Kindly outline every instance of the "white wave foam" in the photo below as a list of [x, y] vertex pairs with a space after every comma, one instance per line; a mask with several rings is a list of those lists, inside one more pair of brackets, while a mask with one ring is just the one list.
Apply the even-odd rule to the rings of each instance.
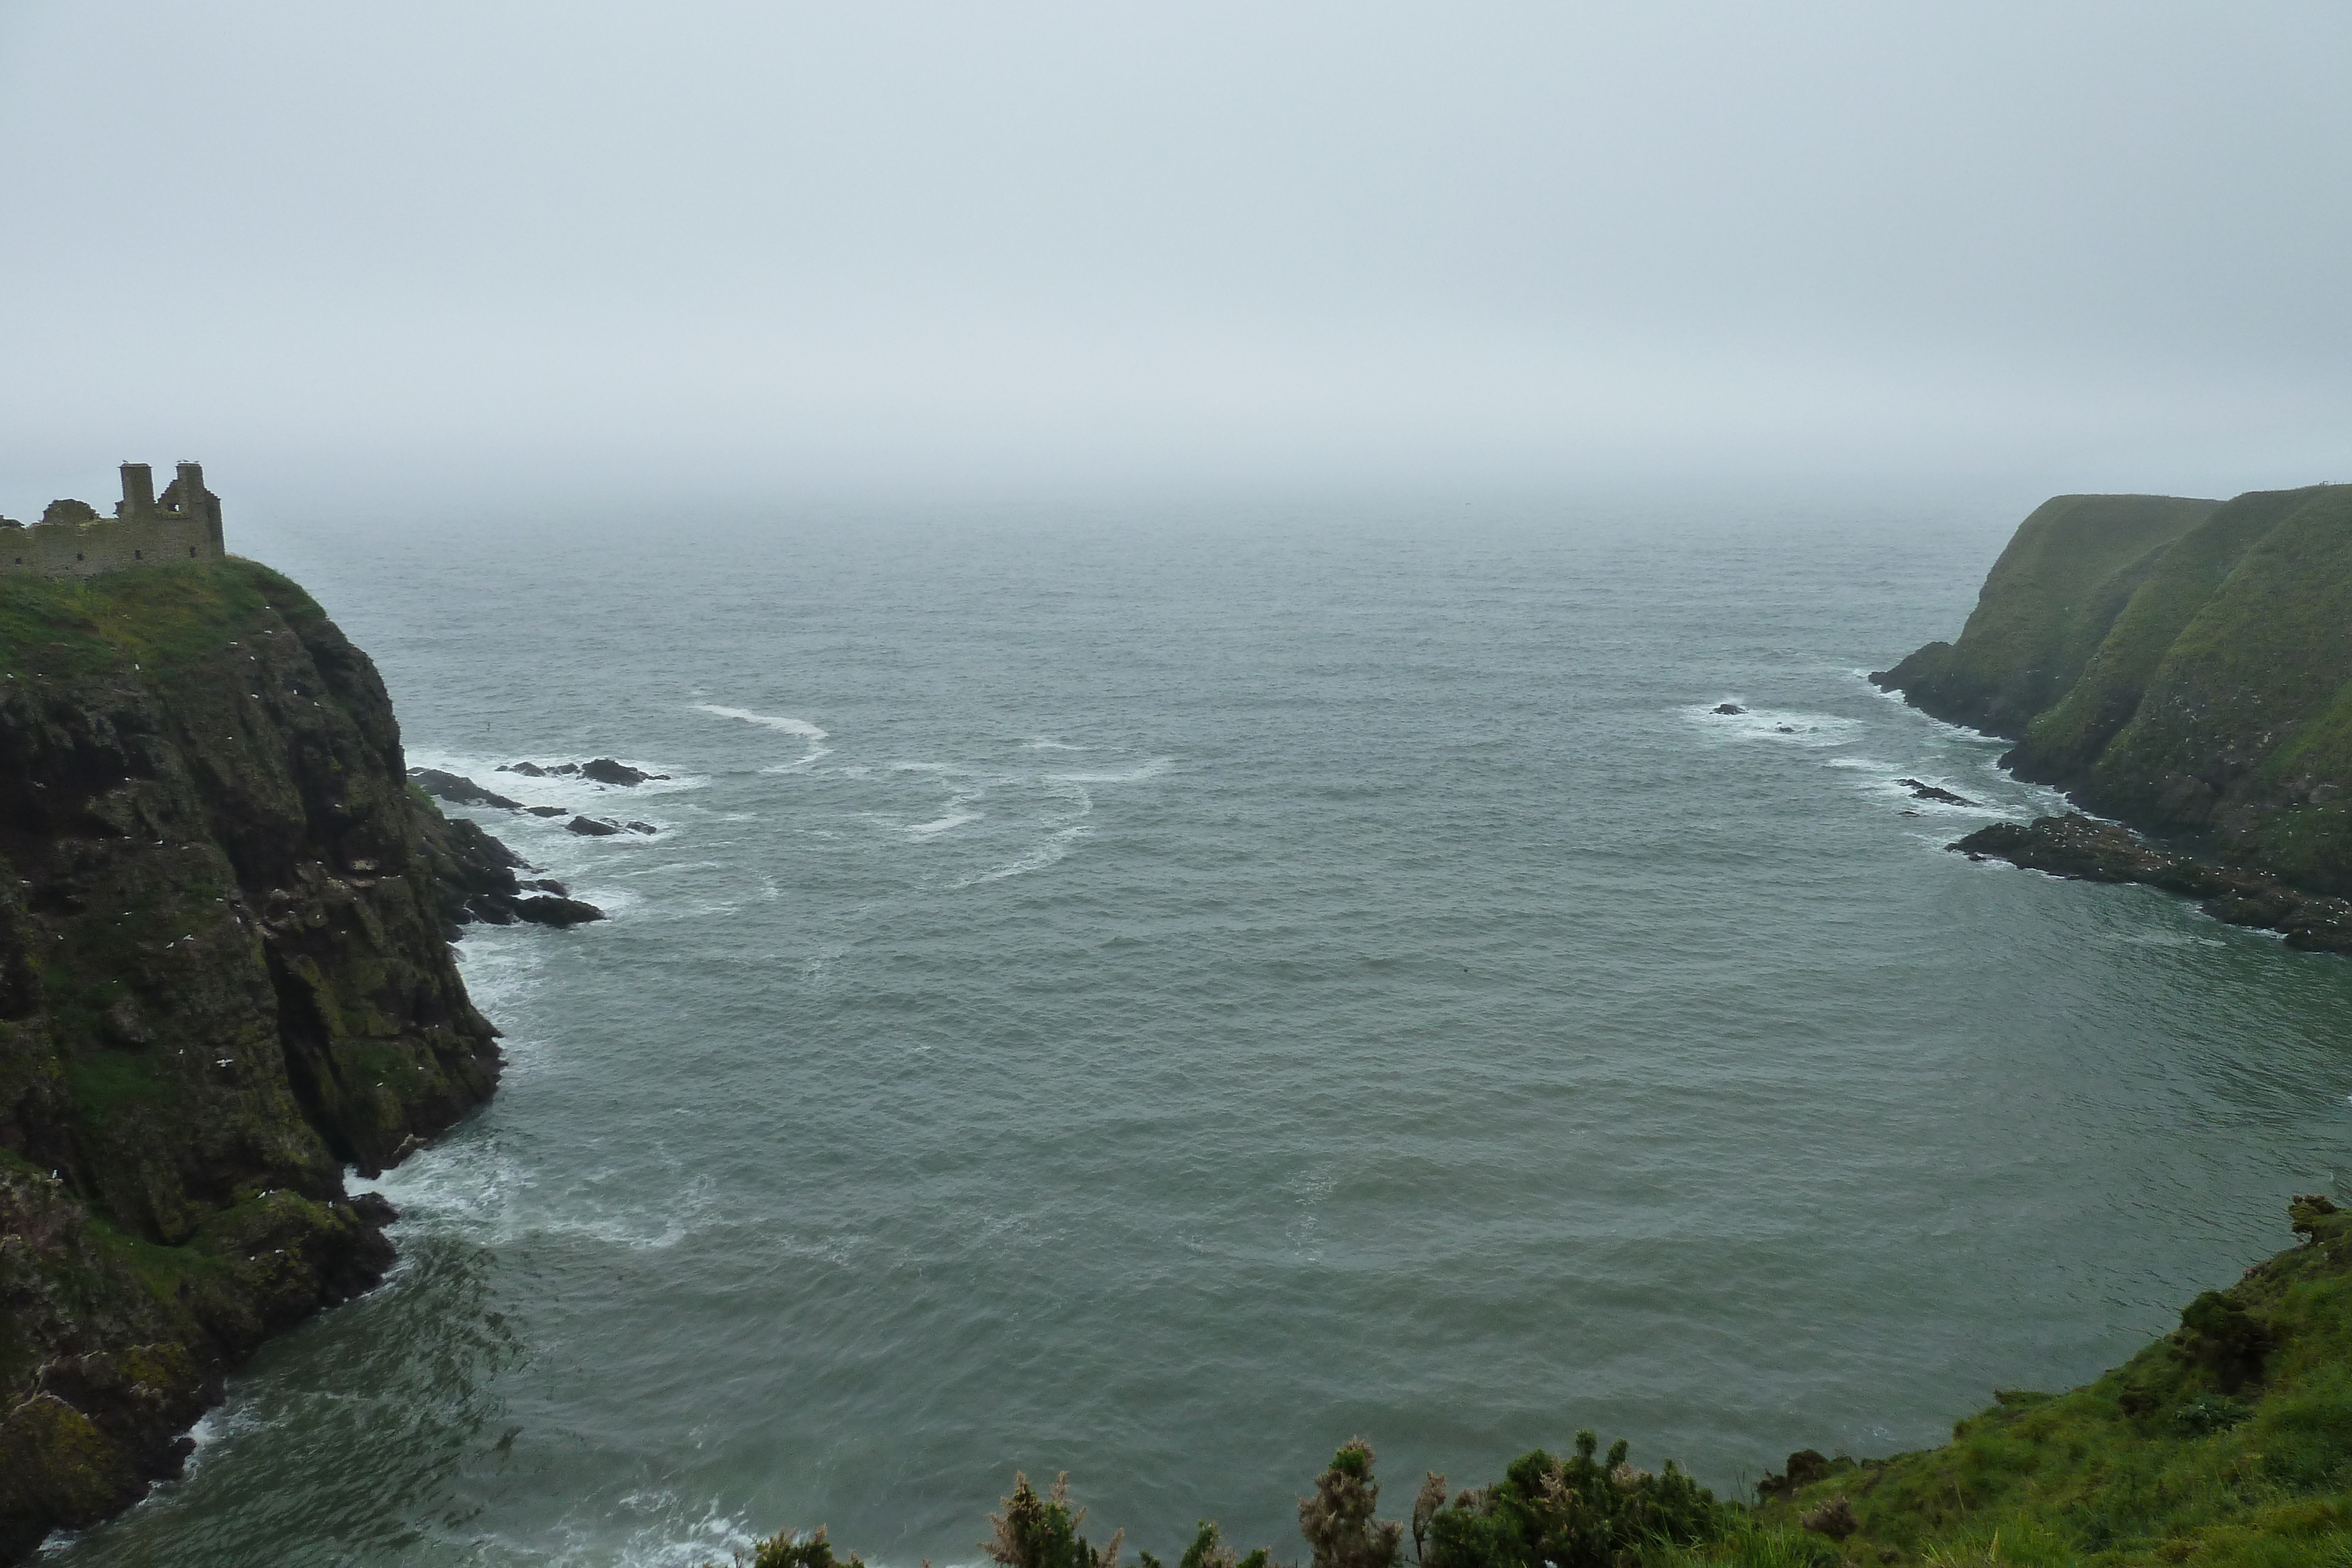
[[[1872, 758], [1848, 756], [1827, 758], [1827, 766], [1866, 775], [1854, 782], [1855, 789], [1895, 800], [1913, 814], [1939, 814], [2013, 819], [2021, 814], [2015, 803], [1990, 798], [2015, 789], [2015, 782], [1992, 768], [1982, 781], [1956, 781], [1932, 766], [1896, 764]], [[1966, 804], [1920, 798], [1906, 780], [1913, 779], [1961, 795]]]
[[1693, 705], [1675, 711], [1728, 739], [1771, 741], [1811, 747], [1846, 745], [1862, 727], [1861, 720], [1838, 716], [1800, 711], [1746, 709], [1737, 714], [1721, 714], [1714, 705]]
[[509, 1155], [495, 1138], [461, 1136], [424, 1150], [373, 1180], [349, 1175], [346, 1186], [354, 1192], [378, 1192], [402, 1213], [401, 1224], [502, 1247], [532, 1237], [571, 1238], [632, 1251], [667, 1250], [689, 1237], [724, 1221], [709, 1176], [693, 1176], [668, 1194], [651, 1194], [632, 1186], [628, 1202], [602, 1202], [577, 1183], [550, 1200], [539, 1192], [539, 1172]]
[[[548, 1564], [552, 1568], [588, 1563], [611, 1564], [613, 1568], [706, 1568], [712, 1563], [741, 1561], [756, 1542], [749, 1519], [727, 1512], [719, 1499], [698, 1501], [665, 1488], [629, 1492], [610, 1504], [588, 1501], [565, 1516], [558, 1526], [560, 1542], [551, 1557], [539, 1542], [511, 1542], [488, 1538], [512, 1554], [497, 1560]], [[616, 1527], [625, 1527], [626, 1532], [615, 1541]]]
[[[708, 775], [675, 773], [634, 786], [605, 785], [573, 775], [530, 776], [499, 771], [500, 764], [525, 760], [547, 768], [577, 762], [578, 758], [486, 756], [411, 747], [406, 755], [410, 766], [433, 768], [460, 775], [499, 794], [531, 805], [556, 805], [573, 811], [607, 811], [616, 809], [615, 796], [641, 797], [675, 794], [706, 788], [711, 781]], [[460, 808], [444, 802], [444, 812], [467, 812], [494, 826], [514, 822], [517, 816], [496, 808]], [[667, 772], [665, 766], [656, 761], [624, 758], [616, 759], [651, 774]]]
[[1119, 784], [1138, 782], [1164, 774], [1172, 767], [1172, 758], [1160, 758], [1151, 759], [1126, 771], [1112, 773], [1060, 773], [1046, 776], [1051, 781], [1078, 784]]
[[810, 722], [787, 716], [763, 715], [746, 709], [700, 702], [689, 706], [697, 711], [767, 728], [801, 738], [807, 747], [803, 756], [791, 761], [761, 768], [762, 774], [790, 774], [809, 770], [820, 758], [832, 754], [833, 748], [823, 744], [828, 737], [828, 732]]
[[2193, 946], [2223, 946], [2227, 945], [2223, 938], [2175, 933], [2147, 932], [2144, 933], [2110, 933], [2095, 936], [2094, 940], [2112, 945], [2168, 948]]
[[828, 738], [828, 732], [806, 721], [788, 716], [762, 715], [749, 710], [706, 703], [697, 703], [690, 706], [696, 710], [720, 717], [730, 718], [790, 734], [810, 740], [820, 741]]
[[1074, 752], [1082, 752], [1093, 749], [1087, 747], [1073, 745], [1048, 738], [1040, 737], [1026, 743], [1026, 748], [1035, 750], [1054, 750]]
[[1067, 827], [1054, 832], [1043, 842], [1012, 862], [989, 872], [965, 878], [951, 884], [955, 888], [963, 888], [1007, 879], [1053, 865], [1065, 857], [1073, 844], [1091, 831], [1084, 827]]
[[951, 810], [950, 814], [929, 822], [908, 825], [902, 830], [911, 841], [928, 841], [965, 824], [982, 820], [983, 812]]
[[833, 748], [819, 744], [814, 746], [802, 757], [787, 763], [769, 766], [759, 770], [764, 775], [793, 774], [807, 771], [817, 762], [833, 752]]
[[1910, 706], [1903, 691], [1880, 686], [1870, 679], [1871, 672], [1855, 666], [1847, 673], [1851, 677], [1863, 685], [1872, 695], [1903, 706]]
[[516, 940], [519, 927], [468, 927], [469, 936], [454, 947], [455, 956], [468, 995], [485, 1011], [516, 1002], [536, 979], [545, 957], [545, 946]]

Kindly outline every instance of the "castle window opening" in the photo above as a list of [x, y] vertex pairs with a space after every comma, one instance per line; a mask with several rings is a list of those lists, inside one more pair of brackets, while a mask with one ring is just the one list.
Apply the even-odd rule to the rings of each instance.
[[142, 559], [142, 551], [134, 549], [134, 559]]
[[81, 552], [77, 552], [75, 558], [78, 563], [85, 559]]

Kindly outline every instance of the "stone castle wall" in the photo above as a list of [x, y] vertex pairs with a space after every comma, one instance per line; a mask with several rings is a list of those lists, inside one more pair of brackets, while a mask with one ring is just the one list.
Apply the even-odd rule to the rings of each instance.
[[155, 496], [149, 465], [122, 465], [123, 499], [111, 518], [79, 501], [55, 501], [41, 522], [29, 526], [0, 517], [0, 573], [82, 577], [148, 564], [194, 559], [221, 559], [225, 555], [218, 499], [205, 488], [200, 465], [182, 463], [178, 478], [160, 498]]
[[0, 572], [24, 572], [53, 576], [87, 576], [149, 562], [222, 558], [225, 550], [212, 539], [206, 522], [194, 518], [131, 519], [103, 518], [80, 524], [66, 522], [0, 527]]

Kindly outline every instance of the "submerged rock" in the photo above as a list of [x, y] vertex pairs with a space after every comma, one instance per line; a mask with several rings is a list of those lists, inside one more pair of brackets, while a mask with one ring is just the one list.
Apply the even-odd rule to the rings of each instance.
[[566, 824], [567, 831], [584, 836], [609, 836], [620, 833], [625, 831], [620, 825], [605, 820], [576, 815]]
[[1732, 716], [1743, 715], [1748, 711], [1740, 705], [1731, 702], [1725, 702], [1716, 706], [1712, 711], [1717, 715]]
[[427, 768], [410, 768], [407, 775], [429, 794], [454, 804], [484, 806], [508, 810], [520, 809], [519, 802], [488, 790], [464, 776]]
[[608, 918], [602, 909], [585, 902], [560, 896], [541, 895], [520, 899], [514, 905], [514, 914], [523, 921], [550, 926], [563, 927]]
[[597, 758], [583, 763], [564, 763], [549, 768], [526, 761], [499, 766], [498, 770], [535, 778], [576, 777], [612, 786], [632, 787], [649, 781], [667, 779], [670, 776], [645, 771], [611, 758]]
[[1896, 782], [1910, 789], [1915, 798], [1966, 807], [1974, 807], [1979, 804], [1952, 792], [1911, 778], [1901, 778]]
[[646, 772], [608, 758], [599, 758], [579, 766], [578, 771], [581, 776], [594, 781], [617, 786], [633, 787], [648, 781], [667, 779], [668, 776]]

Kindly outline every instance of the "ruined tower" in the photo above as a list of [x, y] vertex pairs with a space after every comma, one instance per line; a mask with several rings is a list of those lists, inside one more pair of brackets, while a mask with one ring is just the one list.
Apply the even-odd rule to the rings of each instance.
[[0, 571], [54, 576], [85, 576], [137, 566], [217, 559], [226, 555], [219, 499], [205, 488], [201, 465], [180, 462], [176, 478], [157, 497], [151, 465], [127, 462], [120, 465], [122, 497], [110, 518], [79, 500], [54, 500], [33, 527], [0, 517]]

